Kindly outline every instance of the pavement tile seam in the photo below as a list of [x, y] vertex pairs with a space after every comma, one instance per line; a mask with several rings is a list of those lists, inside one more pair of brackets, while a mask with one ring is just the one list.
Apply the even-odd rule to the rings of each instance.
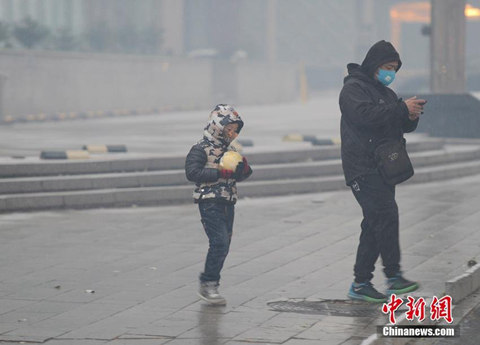
[[[441, 226], [437, 228], [437, 231], [444, 232], [444, 231], [453, 230], [452, 227], [454, 226], [458, 227], [464, 225], [468, 225], [468, 223], [472, 221], [472, 219], [478, 218], [480, 212], [476, 212], [461, 218], [461, 219], [457, 220], [452, 220], [454, 221], [453, 225], [446, 221], [446, 224], [441, 224]], [[441, 220], [443, 215], [437, 216], [439, 215], [432, 215], [434, 216], [430, 217], [430, 221], [432, 221], [435, 223], [437, 217]], [[414, 226], [420, 226], [423, 224], [419, 223]], [[472, 228], [469, 225], [468, 228]], [[476, 233], [473, 231], [472, 229], [472, 233]]]
[[[457, 251], [457, 253], [465, 253], [465, 248], [463, 248], [460, 244], [465, 240], [457, 237], [458, 240], [454, 243], [450, 243], [443, 248], [443, 249], [438, 251], [438, 254], [441, 254], [443, 257], [448, 254], [448, 252], [455, 252], [456, 248], [460, 247]], [[426, 265], [430, 263], [430, 262], [434, 262], [438, 260], [437, 256], [432, 256], [423, 262], [421, 265]], [[415, 246], [410, 247], [408, 251], [406, 251], [407, 253], [414, 249], [417, 247], [422, 246], [425, 241], [424, 239], [423, 241], [419, 241]], [[477, 251], [477, 255], [480, 254], [480, 248], [477, 248], [476, 253]], [[473, 230], [472, 233], [476, 232], [476, 230]], [[454, 228], [450, 229], [454, 231]], [[454, 241], [454, 238], [450, 240]], [[442, 258], [442, 257], [440, 257], [440, 262]], [[457, 258], [458, 260], [458, 255]]]
[[[305, 279], [313, 275], [318, 275], [318, 272], [327, 269], [333, 265], [345, 260], [348, 258], [348, 261], [353, 263], [352, 259], [353, 255], [354, 254], [348, 254], [340, 258], [333, 263], [329, 263], [324, 266], [318, 267], [318, 266], [313, 269], [312, 270], [301, 277], [303, 279]], [[282, 270], [284, 268], [282, 267], [277, 267], [266, 273], [273, 273], [278, 270]], [[297, 277], [294, 281], [300, 278]]]
[[87, 337], [78, 338], [74, 337], [73, 337], [57, 337], [54, 339], [51, 340], [62, 341], [110, 341], [114, 339], [99, 338]]
[[144, 334], [128, 333], [115, 338], [117, 339], [126, 340], [132, 340], [151, 339], [167, 339], [171, 340], [175, 339], [175, 337], [161, 336], [153, 336]]
[[[295, 243], [291, 244], [290, 242], [288, 245], [278, 248], [275, 249], [269, 252], [264, 253], [244, 262], [240, 264], [238, 264], [234, 266], [227, 266], [227, 269], [231, 269], [240, 266], [244, 263], [249, 262], [256, 259], [259, 259], [270, 254], [274, 253], [278, 251], [283, 251], [287, 250], [289, 246], [291, 246], [295, 245]], [[323, 247], [321, 246], [316, 249], [309, 252], [306, 255], [311, 254], [324, 248], [330, 245], [326, 243]], [[352, 234], [339, 239], [334, 243], [341, 242], [346, 239], [350, 238], [356, 234]], [[313, 235], [306, 237], [309, 238], [318, 236], [322, 236], [322, 234], [313, 234]], [[292, 261], [298, 260], [298, 257], [297, 259], [293, 259]], [[302, 239], [302, 241], [304, 240], [306, 239]]]
[[[307, 253], [304, 255], [297, 258], [293, 258], [292, 260], [282, 263], [282, 267], [274, 266], [272, 268], [262, 272], [261, 274], [267, 274], [283, 268], [283, 266], [294, 263], [302, 259], [306, 256], [312, 255], [316, 252], [322, 249], [323, 248], [318, 248], [318, 249]], [[225, 271], [225, 273], [235, 268], [241, 267], [240, 265], [232, 267], [228, 267]], [[254, 276], [249, 279], [255, 279], [256, 277]], [[349, 236], [344, 239], [350, 238], [350, 236]], [[250, 261], [246, 262], [249, 263]]]

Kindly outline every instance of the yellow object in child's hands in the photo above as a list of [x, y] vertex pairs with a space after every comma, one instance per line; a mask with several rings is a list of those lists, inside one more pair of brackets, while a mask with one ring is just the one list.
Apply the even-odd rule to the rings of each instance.
[[235, 151], [228, 151], [226, 152], [225, 152], [220, 161], [219, 165], [220, 169], [230, 170], [235, 171], [236, 167], [240, 161], [241, 163], [243, 158], [242, 155]]

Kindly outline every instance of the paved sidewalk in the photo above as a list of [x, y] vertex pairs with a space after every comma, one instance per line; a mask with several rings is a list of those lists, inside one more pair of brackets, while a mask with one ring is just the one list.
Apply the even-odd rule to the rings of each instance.
[[[237, 205], [232, 247], [223, 272], [221, 291], [228, 300], [227, 307], [208, 307], [196, 298], [197, 280], [207, 248], [207, 240], [200, 225], [198, 211], [194, 205], [164, 207], [4, 214], [0, 216], [0, 344], [14, 344], [23, 341], [62, 345], [161, 345], [214, 345], [218, 344], [241, 345], [248, 343], [302, 345], [359, 344], [376, 330], [375, 326], [388, 321], [380, 312], [374, 317], [347, 317], [286, 313], [270, 310], [266, 302], [279, 298], [344, 299], [352, 277], [352, 269], [359, 231], [361, 212], [349, 190], [340, 192], [242, 200]], [[443, 293], [445, 281], [465, 271], [469, 259], [480, 259], [480, 176], [421, 185], [399, 186], [397, 199], [401, 214], [402, 265], [407, 277], [422, 282], [422, 290], [417, 293], [428, 298]], [[377, 287], [383, 288], [383, 275], [378, 267], [374, 281]]]

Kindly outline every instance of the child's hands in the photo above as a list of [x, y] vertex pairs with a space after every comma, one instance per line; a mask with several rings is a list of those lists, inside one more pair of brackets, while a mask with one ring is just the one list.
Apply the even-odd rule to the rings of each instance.
[[244, 163], [243, 161], [238, 163], [234, 173], [233, 176], [233, 178], [237, 180], [241, 179], [242, 175], [243, 175]]
[[242, 162], [238, 163], [234, 175], [233, 173], [233, 178], [237, 179], [238, 180], [248, 175], [249, 175], [251, 169], [245, 157], [243, 157]]
[[231, 177], [235, 174], [234, 173], [232, 170], [222, 169], [218, 171], [221, 178], [226, 179], [233, 178]]
[[224, 179], [228, 179], [232, 178], [238, 180], [242, 179], [241, 178], [250, 174], [251, 169], [245, 157], [243, 157], [242, 162], [238, 163], [236, 168], [235, 171], [224, 169], [220, 169], [219, 172], [219, 177]]
[[251, 169], [248, 163], [246, 158], [244, 156], [243, 159], [243, 163], [244, 165], [242, 173], [243, 175], [247, 175], [250, 171]]

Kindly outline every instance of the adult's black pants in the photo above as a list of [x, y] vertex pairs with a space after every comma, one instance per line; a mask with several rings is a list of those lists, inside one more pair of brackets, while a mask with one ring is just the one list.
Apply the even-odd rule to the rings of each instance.
[[372, 279], [375, 268], [375, 263], [380, 255], [383, 263], [385, 275], [389, 278], [394, 276], [400, 272], [399, 220], [398, 207], [395, 200], [395, 187], [385, 183], [379, 174], [368, 174], [360, 177], [353, 181], [351, 188], [353, 193], [363, 212], [363, 219], [361, 225], [361, 234], [354, 267], [354, 274], [356, 283], [363, 283]]

